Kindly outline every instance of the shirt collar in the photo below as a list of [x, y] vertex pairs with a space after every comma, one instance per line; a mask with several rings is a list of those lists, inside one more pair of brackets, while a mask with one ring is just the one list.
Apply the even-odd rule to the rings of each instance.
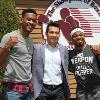
[[[46, 47], [48, 47], [52, 48], [48, 43], [46, 40]], [[55, 48], [59, 49], [59, 44], [58, 42]]]

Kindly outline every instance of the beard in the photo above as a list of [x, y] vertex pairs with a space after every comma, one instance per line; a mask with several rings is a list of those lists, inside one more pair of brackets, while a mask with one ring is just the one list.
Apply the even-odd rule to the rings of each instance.
[[32, 32], [35, 27], [34, 25], [22, 25], [22, 29], [27, 32], [30, 33]]
[[81, 42], [77, 42], [74, 44], [78, 47], [80, 47], [84, 46], [85, 42], [86, 41], [79, 41]]
[[26, 29], [28, 32], [32, 32], [34, 28], [33, 26], [27, 26]]

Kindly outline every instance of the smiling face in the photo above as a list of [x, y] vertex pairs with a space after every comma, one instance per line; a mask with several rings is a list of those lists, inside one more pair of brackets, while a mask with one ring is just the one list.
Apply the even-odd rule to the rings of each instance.
[[37, 15], [33, 13], [27, 13], [22, 17], [21, 21], [22, 29], [26, 35], [28, 35], [32, 32], [35, 27], [37, 22], [36, 23]]
[[47, 33], [46, 31], [47, 40], [49, 45], [53, 47], [56, 47], [57, 44], [60, 36], [60, 31], [59, 27], [53, 26], [49, 26], [48, 31]]
[[72, 36], [72, 41], [76, 47], [83, 47], [84, 46], [86, 42], [85, 43], [85, 38], [84, 33], [80, 32], [75, 32]]

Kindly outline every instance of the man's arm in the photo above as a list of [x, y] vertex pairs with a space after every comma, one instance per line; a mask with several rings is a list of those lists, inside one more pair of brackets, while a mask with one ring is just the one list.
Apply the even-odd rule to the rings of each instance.
[[74, 68], [71, 60], [72, 50], [68, 50], [69, 52], [69, 60], [68, 71], [69, 71], [73, 73], [75, 72], [75, 68]]
[[9, 49], [4, 47], [5, 48], [0, 48], [0, 65], [4, 65], [5, 64], [5, 60], [8, 55], [9, 51]]
[[0, 47], [0, 65], [4, 65], [5, 63], [5, 61], [9, 53], [10, 48], [12, 48], [18, 41], [17, 37], [10, 37], [9, 41], [6, 43], [4, 47]]
[[100, 45], [92, 45], [92, 50], [93, 48], [94, 53], [99, 54], [100, 54]]

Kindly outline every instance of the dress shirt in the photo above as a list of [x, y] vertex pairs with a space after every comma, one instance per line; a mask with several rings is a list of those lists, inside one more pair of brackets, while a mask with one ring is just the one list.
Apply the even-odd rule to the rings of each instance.
[[52, 47], [48, 44], [46, 44], [45, 49], [45, 58], [44, 71], [44, 75], [43, 82], [44, 84], [53, 85], [58, 85], [62, 83], [62, 79], [61, 74], [62, 76], [61, 65], [61, 58], [58, 44], [55, 48]]

